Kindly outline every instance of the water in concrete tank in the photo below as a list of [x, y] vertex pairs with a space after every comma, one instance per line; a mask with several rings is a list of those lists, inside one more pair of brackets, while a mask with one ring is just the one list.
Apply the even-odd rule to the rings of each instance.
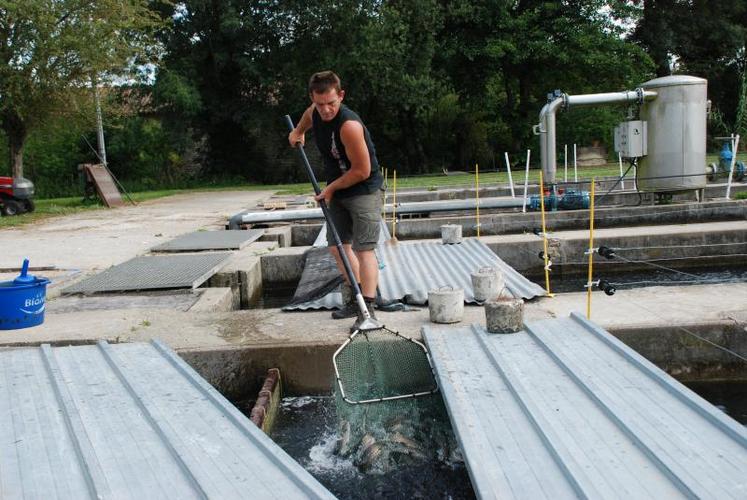
[[[271, 435], [272, 439], [314, 476], [339, 499], [396, 498], [471, 499], [475, 497], [464, 463], [458, 460], [439, 460], [397, 468], [385, 474], [366, 474], [361, 472], [352, 459], [343, 459], [334, 453], [339, 437], [336, 427], [337, 422], [334, 398], [329, 396], [284, 397]], [[725, 381], [692, 381], [685, 384], [692, 390], [743, 425], [747, 426], [747, 380]], [[248, 414], [253, 402], [246, 401], [236, 403], [238, 407]]]
[[281, 308], [285, 306], [291, 301], [298, 286], [298, 282], [273, 282], [263, 284], [262, 293], [257, 302], [250, 307], [253, 308], [262, 309], [277, 308]]
[[[658, 269], [654, 269], [643, 271], [620, 273], [613, 273], [603, 270], [594, 270], [595, 280], [602, 278], [613, 283], [618, 290], [655, 286], [675, 286], [743, 282], [747, 282], [747, 266], [742, 267], [730, 266], [729, 268], [707, 269], [683, 269], [684, 274]], [[584, 285], [588, 282], [586, 275], [577, 273], [566, 275], [556, 273], [551, 275], [551, 288], [554, 293], [564, 293], [585, 291]], [[543, 276], [530, 276], [531, 280], [543, 287], [545, 284]]]
[[339, 439], [334, 398], [321, 396], [284, 398], [270, 437], [340, 499], [392, 498], [467, 499], [475, 498], [464, 463], [453, 453], [438, 449], [436, 454], [442, 456], [442, 460], [434, 459], [415, 463], [411, 462], [388, 471], [384, 474], [369, 474], [361, 472], [354, 459], [343, 459], [334, 452]]
[[733, 381], [705, 381], [687, 382], [685, 385], [715, 406], [743, 425], [747, 427], [747, 380], [737, 380]]

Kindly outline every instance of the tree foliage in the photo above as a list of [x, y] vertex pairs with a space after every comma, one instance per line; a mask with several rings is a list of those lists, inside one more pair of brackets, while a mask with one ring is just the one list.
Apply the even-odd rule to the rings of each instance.
[[131, 68], [135, 57], [146, 55], [150, 46], [148, 33], [156, 18], [145, 0], [52, 0], [0, 0], [0, 125], [6, 135], [14, 176], [23, 176], [23, 148], [29, 132], [56, 112], [71, 108], [70, 103], [80, 96], [79, 90], [89, 85], [92, 79], [112, 75], [121, 76]]
[[[23, 2], [0, 1], [0, 55], [13, 63], [0, 69], [0, 105], [4, 125], [20, 116], [25, 127], [60, 118], [52, 110], [72, 101], [69, 89], [85, 90], [92, 72], [129, 70], [132, 54], [145, 55], [153, 45], [164, 49], [153, 82], [116, 88], [109, 93], [108, 105], [129, 110], [106, 118], [110, 165], [120, 178], [145, 187], [178, 183], [194, 178], [237, 177], [258, 182], [285, 182], [305, 179], [288, 150], [283, 114], [297, 119], [308, 105], [307, 82], [311, 73], [330, 68], [342, 76], [346, 103], [361, 115], [373, 136], [382, 165], [408, 173], [500, 166], [504, 150], [516, 155], [539, 146], [531, 130], [549, 93], [556, 89], [572, 94], [615, 91], [634, 88], [652, 77], [678, 72], [707, 77], [719, 134], [736, 129], [747, 135], [745, 36], [747, 0], [558, 0], [337, 0], [328, 3], [297, 0], [188, 0], [173, 3], [138, 0], [31, 0]], [[611, 147], [611, 130], [624, 113], [615, 107], [579, 108], [558, 115], [558, 142], [587, 145], [598, 142]], [[24, 45], [31, 48], [7, 59], [8, 47]], [[10, 23], [19, 41], [8, 45]], [[28, 160], [36, 162], [51, 155], [33, 153]], [[78, 144], [72, 150], [88, 156], [87, 148]], [[39, 89], [26, 95], [18, 91], [30, 86]], [[9, 144], [14, 126], [4, 126]], [[84, 17], [98, 20], [90, 25], [82, 21]], [[155, 28], [158, 44], [150, 43]], [[81, 21], [68, 22], [69, 16], [78, 16]]]
[[708, 78], [708, 94], [713, 103], [715, 134], [720, 135], [736, 131], [741, 134], [747, 133], [745, 120], [747, 102], [742, 96], [745, 91], [743, 83], [747, 61], [745, 53], [747, 38], [747, 0], [644, 0], [641, 19], [636, 28], [634, 37], [648, 52], [655, 61], [658, 76], [665, 76], [675, 72]]

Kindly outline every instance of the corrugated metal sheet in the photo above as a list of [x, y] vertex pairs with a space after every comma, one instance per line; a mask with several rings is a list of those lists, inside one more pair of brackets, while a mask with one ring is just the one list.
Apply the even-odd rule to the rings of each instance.
[[718, 498], [747, 498], [747, 430], [606, 332], [576, 313], [569, 318], [541, 321], [527, 325], [526, 330], [512, 335], [490, 335], [480, 326], [453, 328], [423, 327], [423, 334], [431, 353], [441, 389], [475, 489], [480, 498]]
[[[514, 297], [528, 299], [546, 295], [545, 290], [519, 273], [493, 253], [488, 246], [476, 239], [466, 237], [461, 244], [445, 245], [440, 242], [401, 242], [393, 244], [386, 241], [377, 245], [376, 252], [380, 264], [379, 289], [383, 302], [404, 301], [410, 304], [426, 304], [428, 291], [445, 286], [464, 289], [465, 303], [476, 303], [470, 274], [483, 267], [496, 267], [503, 273], [507, 289]], [[285, 307], [284, 310], [331, 309], [340, 307], [342, 302], [341, 293], [332, 292], [319, 299], [298, 305]]]
[[232, 253], [223, 252], [181, 255], [149, 256], [141, 256], [112, 267], [100, 273], [85, 279], [62, 290], [62, 294], [113, 292], [122, 291], [184, 288], [195, 288], [206, 281], [222, 267]]
[[475, 303], [470, 274], [484, 267], [496, 267], [503, 273], [507, 289], [513, 296], [528, 299], [546, 294], [544, 289], [527, 279], [503, 261], [478, 239], [466, 238], [461, 244], [445, 245], [440, 242], [407, 242], [379, 245], [377, 251], [380, 261], [384, 266], [380, 273], [379, 285], [382, 297], [394, 300], [406, 298], [408, 303], [426, 304], [428, 291], [445, 286], [459, 287], [463, 289], [466, 303]]
[[197, 251], [220, 250], [238, 250], [259, 239], [264, 233], [264, 229], [254, 229], [250, 230], [230, 230], [208, 231], [198, 231], [182, 235], [174, 239], [157, 246], [151, 248], [151, 252], [182, 252]]
[[3, 499], [20, 498], [66, 499], [91, 498], [143, 499], [232, 498], [334, 498], [331, 494], [175, 354], [159, 341], [148, 344], [142, 343], [52, 348], [48, 346], [0, 351], [0, 460], [0, 495]]

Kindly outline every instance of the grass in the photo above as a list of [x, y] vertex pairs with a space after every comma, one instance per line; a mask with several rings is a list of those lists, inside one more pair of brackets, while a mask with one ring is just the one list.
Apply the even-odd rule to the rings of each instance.
[[[0, 229], [20, 226], [57, 216], [61, 216], [103, 208], [100, 202], [84, 202], [81, 197], [69, 197], [67, 198], [41, 199], [35, 200], [36, 206], [35, 212], [12, 217], [0, 217]], [[232, 184], [207, 186], [198, 188], [155, 190], [129, 193], [134, 201], [142, 202], [179, 194], [194, 192], [248, 190], [263, 190], [272, 191], [278, 194], [296, 195], [311, 194], [312, 190], [310, 183], [282, 184], [264, 185]], [[397, 189], [408, 188], [421, 188], [432, 190], [449, 187], [454, 188], [474, 187], [475, 183], [475, 174], [464, 172], [451, 175], [433, 174], [397, 177]], [[617, 163], [608, 163], [607, 165], [595, 167], [579, 167], [579, 180], [588, 180], [594, 177], [615, 177], [619, 175], [619, 167]], [[479, 179], [481, 186], [509, 183], [506, 171], [497, 172], [480, 172]], [[522, 188], [524, 180], [524, 170], [512, 171], [514, 184], [517, 190]], [[539, 183], [539, 169], [531, 169], [529, 176], [530, 183]], [[389, 190], [393, 189], [392, 171], [388, 171], [388, 180]], [[557, 180], [562, 181], [564, 173], [562, 166], [557, 171]], [[718, 161], [718, 155], [708, 155], [707, 162]], [[747, 198], [747, 193], [739, 193], [734, 198], [743, 199]], [[569, 180], [573, 179], [573, 168], [569, 165]]]
[[[0, 229], [21, 226], [33, 223], [53, 217], [68, 215], [76, 213], [104, 208], [104, 205], [97, 200], [93, 201], [85, 201], [80, 197], [64, 197], [66, 198], [34, 199], [36, 207], [34, 212], [11, 217], [0, 217]], [[252, 184], [240, 185], [211, 186], [201, 188], [157, 190], [129, 193], [131, 198], [138, 203], [180, 194], [195, 192], [218, 191], [253, 190], [264, 190], [273, 191], [283, 194], [302, 194], [311, 192], [310, 184], [291, 184], [257, 185]], [[123, 200], [127, 201], [127, 197], [123, 196]]]

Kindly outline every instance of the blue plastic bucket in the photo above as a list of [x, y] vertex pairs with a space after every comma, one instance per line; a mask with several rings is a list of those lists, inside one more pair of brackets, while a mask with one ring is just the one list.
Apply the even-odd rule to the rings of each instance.
[[45, 278], [33, 277], [33, 281], [21, 284], [11, 281], [0, 281], [0, 330], [7, 330], [27, 328], [42, 324], [44, 320], [46, 288], [50, 281]]

